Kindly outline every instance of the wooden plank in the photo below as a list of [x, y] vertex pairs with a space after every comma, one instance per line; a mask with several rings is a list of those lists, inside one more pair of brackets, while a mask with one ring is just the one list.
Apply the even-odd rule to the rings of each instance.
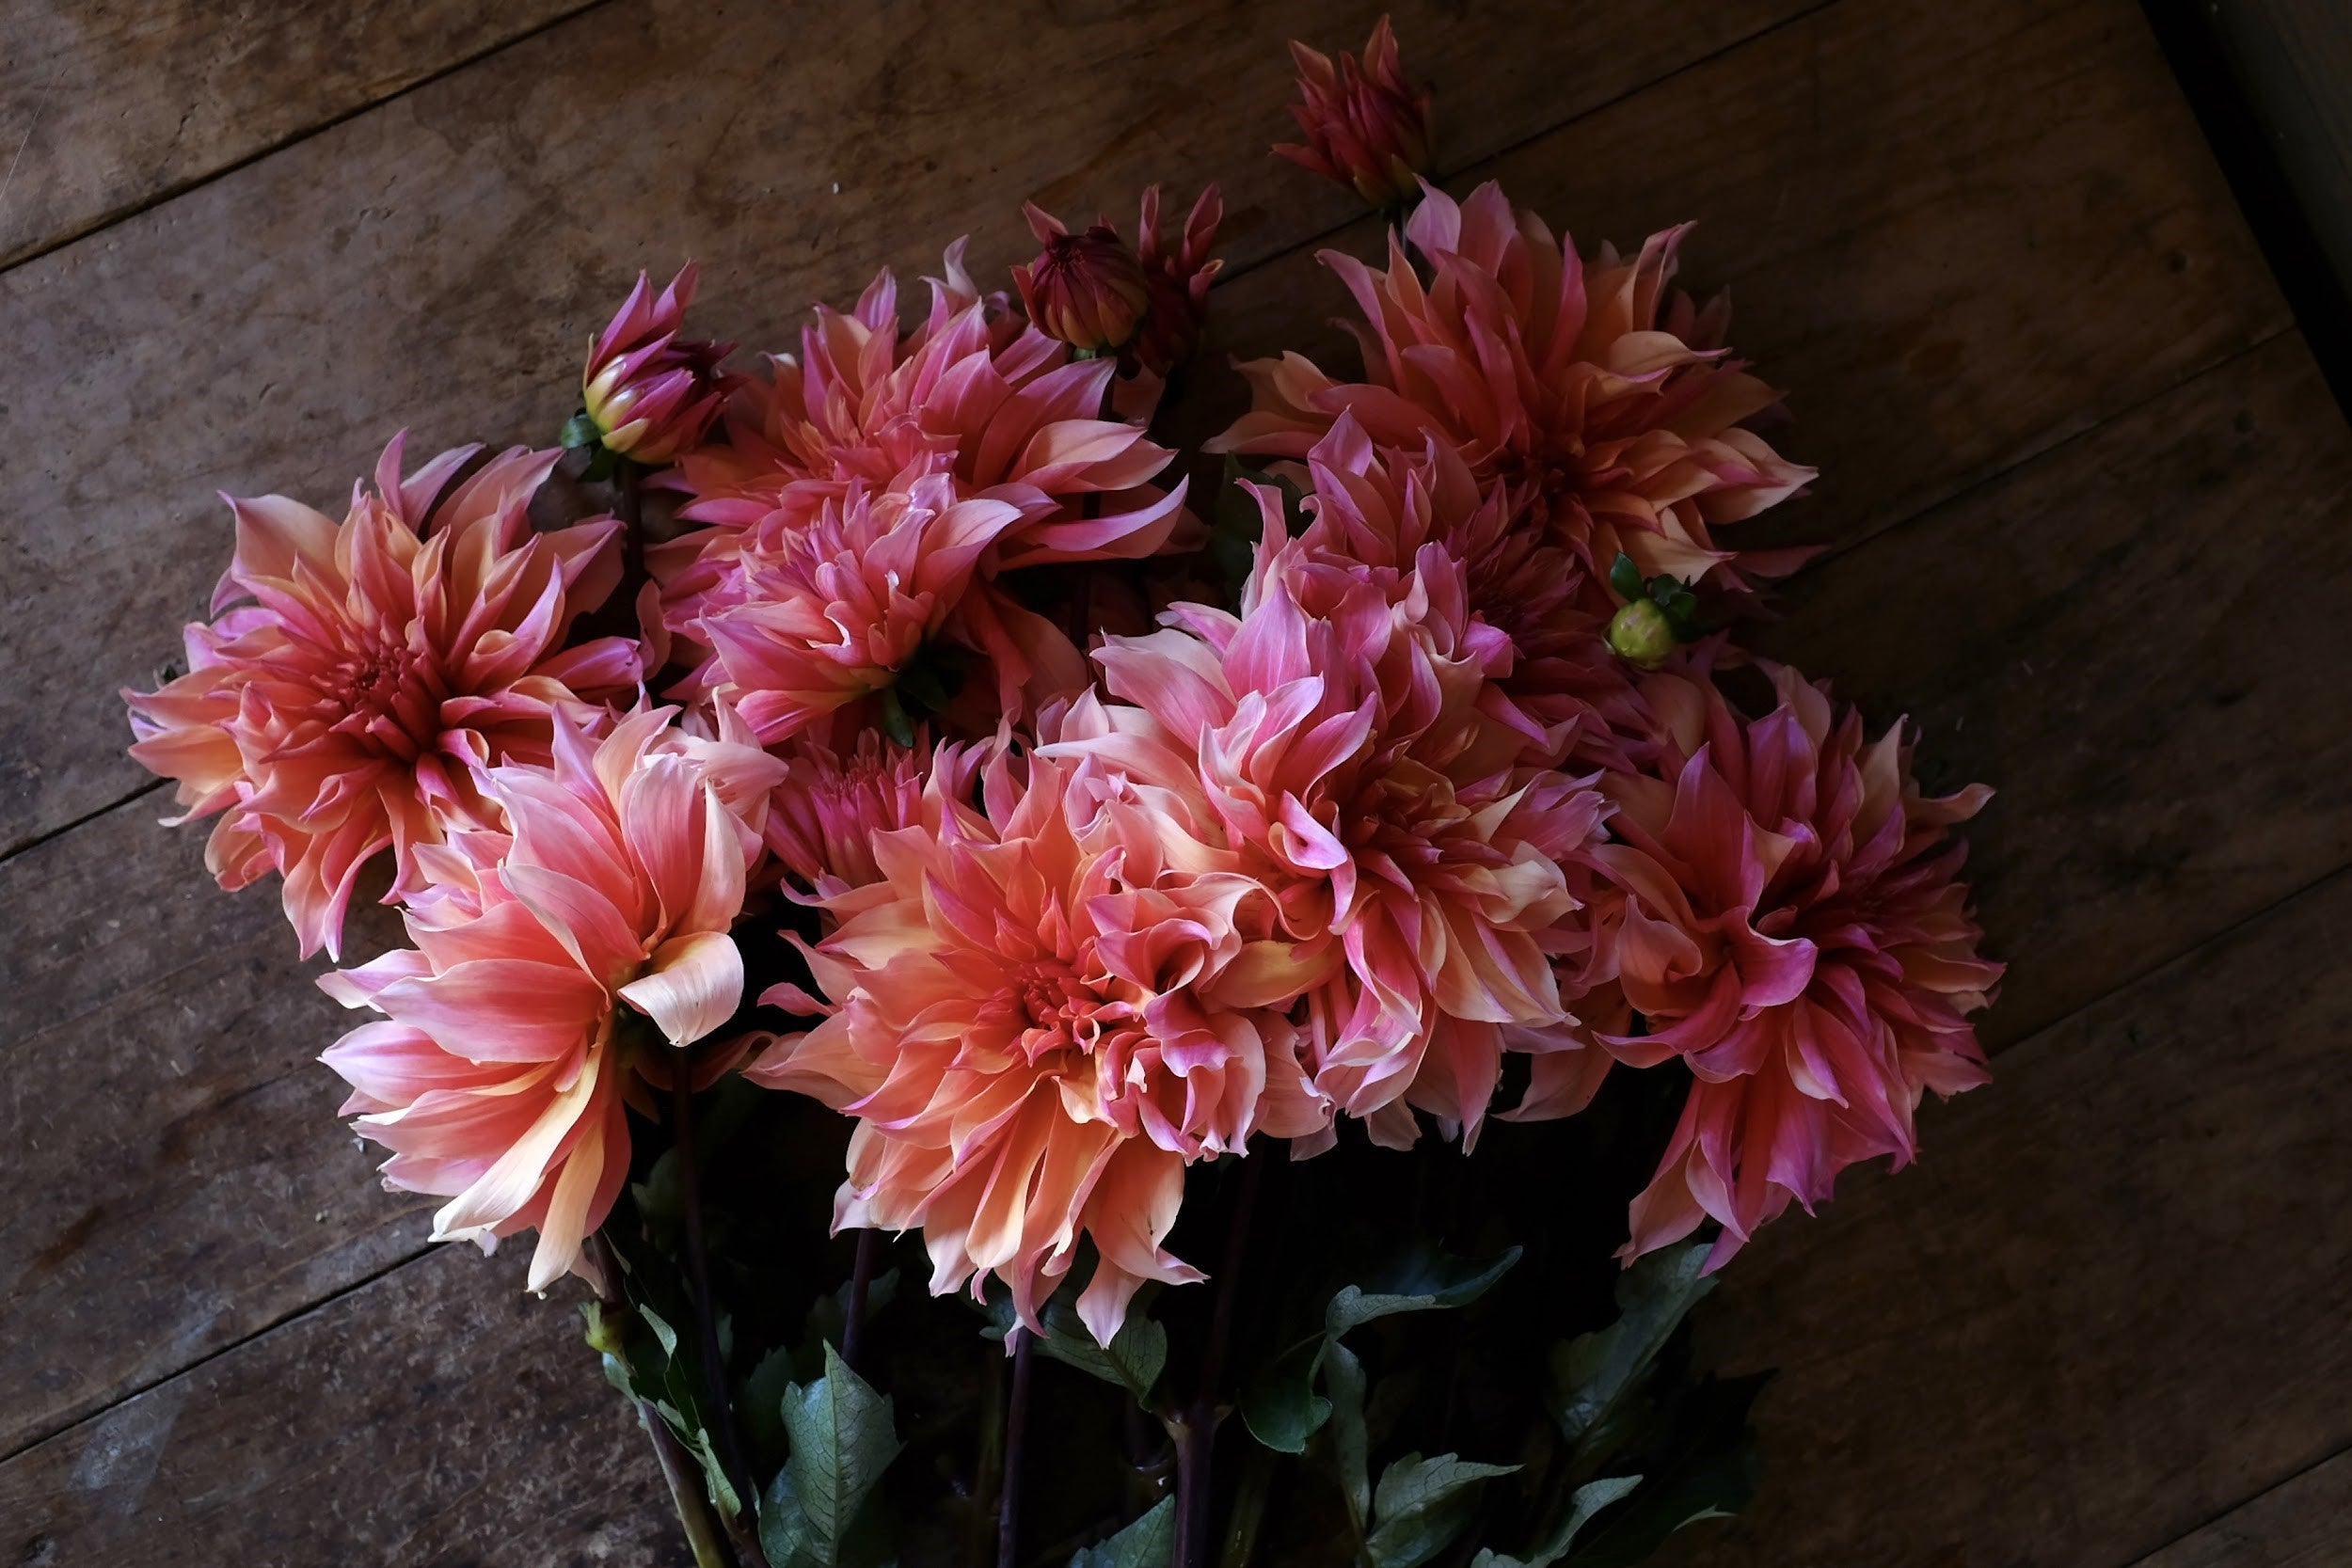
[[[276, 485], [326, 498], [346, 483], [378, 433], [413, 419], [424, 436], [552, 428], [567, 403], [575, 334], [636, 259], [696, 249], [726, 277], [712, 320], [748, 332], [755, 302], [853, 291], [877, 254], [935, 266], [935, 238], [983, 222], [1009, 256], [1020, 196], [1053, 182], [1068, 204], [1205, 166], [1232, 180], [1240, 254], [1292, 242], [1345, 202], [1260, 166], [1288, 85], [1280, 38], [1363, 25], [1349, 7], [1192, 11], [1047, 31], [1040, 45], [1074, 63], [1036, 84], [985, 76], [1039, 61], [983, 44], [978, 18], [900, 36], [905, 17], [854, 24], [851, 57], [893, 60], [882, 84], [845, 80], [782, 15], [729, 20], [689, 8], [590, 16], [119, 228], [0, 277], [29, 338], [82, 365], [49, 400], [48, 438], [14, 448], [55, 489], [0, 533], [0, 643], [43, 672], [0, 700], [1, 820], [19, 832], [43, 809], [78, 815], [141, 778], [124, 760], [113, 688], [174, 647], [170, 626], [199, 608], [228, 542], [214, 487]], [[258, 1330], [421, 1245], [421, 1205], [377, 1196], [350, 1141], [331, 1127], [332, 1077], [307, 1063], [348, 1021], [310, 988], [267, 888], [226, 899], [201, 875], [201, 830], [164, 834], [151, 795], [4, 863], [0, 879], [34, 933], [0, 955], [0, 1039], [53, 1070], [20, 1082], [0, 1159], [28, 1196], [0, 1226], [0, 1306], [20, 1327], [1, 1349], [0, 1453]], [[1486, 147], [1623, 89], [1773, 11], [1693, 7], [1690, 24], [1660, 33], [1629, 5], [1581, 11], [1577, 29], [1507, 59], [1483, 48], [1498, 12], [1461, 31], [1412, 11], [1441, 89], [1491, 102]], [[1016, 87], [1043, 93], [1058, 122], [1009, 124], [989, 149], [950, 149], [974, 103]], [[717, 163], [737, 182], [799, 179], [790, 200], [750, 201], [756, 184], [679, 188], [660, 172]], [[1184, 74], [1110, 92], [1083, 81], [1082, 59], [1107, 71], [1181, 59]], [[798, 238], [820, 174], [846, 186], [812, 261]], [[30, 1083], [70, 1081], [100, 1062], [109, 1093], [61, 1103], [28, 1098]], [[1211, 133], [1174, 106], [1205, 99], [1212, 80], [1248, 134]], [[656, 105], [681, 118], [660, 146], [616, 129]], [[644, 190], [601, 227], [587, 191]], [[886, 140], [905, 165], [866, 172], [851, 153]], [[0, 431], [23, 430], [32, 404], [0, 390]], [[380, 204], [353, 219], [342, 209], [361, 190]], [[675, 88], [721, 65], [706, 95]], [[589, 176], [596, 159], [615, 160], [610, 185]], [[922, 176], [927, 147], [954, 169]]]
[[2134, 1568], [2332, 1568], [2352, 1557], [2352, 1451], [2345, 1450], [2270, 1489], [2142, 1560]]
[[[140, 784], [112, 691], [148, 677], [175, 646], [169, 629], [202, 609], [230, 539], [215, 490], [277, 490], [331, 502], [402, 425], [427, 450], [463, 438], [548, 440], [575, 404], [578, 355], [637, 268], [702, 259], [711, 330], [788, 348], [806, 300], [852, 296], [882, 262], [934, 271], [946, 242], [973, 231], [975, 264], [993, 274], [1034, 248], [1017, 211], [1024, 197], [1126, 214], [1144, 182], [1226, 182], [1236, 264], [1291, 246], [1341, 220], [1353, 198], [1265, 156], [1287, 124], [1289, 35], [1360, 43], [1364, 8], [1338, 0], [1252, 8], [1193, 4], [1093, 11], [1069, 22], [1055, 5], [860, 7], [821, 19], [787, 7], [733, 10], [666, 0], [597, 9], [82, 242], [0, 275], [0, 312], [12, 350], [0, 371], [0, 441], [16, 482], [0, 524], [0, 655], [21, 677], [0, 702], [0, 851], [102, 808]], [[1535, 14], [1500, 0], [1459, 8], [1427, 0], [1398, 9], [1417, 64], [1462, 111], [1445, 144], [1449, 157], [1482, 158], [1799, 11], [1816, 0], [1618, 0]]]
[[[1935, 0], [1891, 0], [1828, 8], [1449, 182], [1457, 192], [1490, 177], [1590, 251], [1605, 238], [1627, 249], [1654, 230], [1700, 219], [1684, 250], [1686, 287], [1734, 295], [1733, 345], [1788, 397], [1795, 422], [1772, 436], [1781, 451], [1823, 471], [1811, 495], [1741, 532], [1759, 543], [1850, 543], [2058, 442], [2290, 325], [2289, 315], [2137, 7], [2124, 0], [1949, 6]], [[1301, 345], [1299, 300], [1352, 309], [1338, 283], [1303, 254], [1239, 279], [1218, 293], [1213, 345], [1250, 357]], [[1325, 330], [1310, 351], [1328, 365], [1355, 363], [1339, 332]], [[1377, 239], [1365, 223], [1338, 242], [1359, 255], [1373, 254]], [[1204, 435], [1232, 411], [1230, 400], [1195, 416]]]
[[25, 1565], [100, 1562], [585, 1564], [613, 1562], [679, 1568], [688, 1561], [645, 1440], [580, 1340], [580, 1320], [566, 1304], [483, 1288], [484, 1264], [470, 1247], [452, 1247], [425, 1258], [47, 1441], [0, 1468], [0, 1544]]
[[281, 1], [236, 7], [109, 0], [61, 6], [42, 0], [5, 0], [0, 14], [0, 168], [12, 175], [0, 189], [0, 266], [36, 254], [493, 49], [580, 8], [581, 0], [527, 0], [485, 8], [453, 0], [375, 0], [328, 7]]
[[[12, 1074], [0, 1146], [0, 1297], [10, 1330], [0, 1338], [0, 1453], [12, 1450], [421, 1250], [428, 1225], [426, 1200], [382, 1195], [371, 1175], [381, 1153], [365, 1154], [331, 1121], [339, 1081], [313, 1058], [351, 1018], [316, 990], [295, 956], [274, 895], [225, 895], [203, 875], [201, 836], [159, 831], [153, 796], [0, 864], [0, 904], [20, 912], [19, 937], [0, 946], [0, 980]], [[359, 946], [369, 950], [397, 931], [387, 911], [370, 909]]]
[[1817, 1220], [1776, 1223], [1734, 1265], [1702, 1323], [1701, 1354], [1723, 1367], [1782, 1367], [1758, 1404], [1766, 1475], [1753, 1509], [1705, 1546], [1668, 1559], [1687, 1564], [2126, 1564], [2352, 1443], [2352, 1338], [2344, 1331], [2340, 1287], [2352, 1264], [2352, 1165], [2337, 1155], [2352, 1093], [2340, 1064], [2352, 1043], [2352, 973], [2340, 962], [2352, 876], [2340, 875], [2010, 1053], [1990, 1085], [1925, 1118], [1926, 1158], [1912, 1171], [1851, 1180]]

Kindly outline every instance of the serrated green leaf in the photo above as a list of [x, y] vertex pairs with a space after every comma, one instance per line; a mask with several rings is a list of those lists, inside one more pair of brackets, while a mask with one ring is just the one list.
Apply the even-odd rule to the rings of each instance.
[[1569, 1568], [1629, 1568], [1648, 1560], [1674, 1532], [1702, 1519], [1731, 1516], [1746, 1504], [1754, 1493], [1756, 1464], [1754, 1437], [1747, 1425], [1748, 1409], [1771, 1373], [1737, 1379], [1708, 1379], [1677, 1395], [1666, 1418], [1672, 1432], [1643, 1484], [1591, 1539], [1561, 1560]]
[[1331, 1415], [1331, 1402], [1313, 1392], [1315, 1377], [1330, 1341], [1328, 1335], [1318, 1333], [1295, 1345], [1258, 1370], [1243, 1386], [1239, 1406], [1247, 1428], [1257, 1441], [1274, 1451], [1295, 1454], [1303, 1452], [1308, 1441]]
[[1614, 1417], [1638, 1388], [1692, 1307], [1713, 1288], [1714, 1278], [1703, 1272], [1710, 1243], [1696, 1243], [1654, 1252], [1638, 1260], [1621, 1275], [1614, 1290], [1621, 1315], [1610, 1327], [1576, 1338], [1553, 1353], [1553, 1412], [1564, 1434], [1576, 1447], [1578, 1462], [1589, 1472], [1621, 1438]]
[[678, 1346], [678, 1338], [675, 1329], [660, 1315], [648, 1307], [640, 1306], [637, 1314], [656, 1337], [665, 1356], [675, 1358]]
[[1069, 1568], [1167, 1568], [1173, 1548], [1175, 1498], [1164, 1497], [1150, 1510], [1107, 1539], [1075, 1552]]
[[1478, 1299], [1518, 1261], [1522, 1250], [1514, 1245], [1493, 1259], [1483, 1260], [1463, 1259], [1431, 1250], [1419, 1250], [1408, 1254], [1379, 1274], [1371, 1289], [1349, 1284], [1333, 1297], [1326, 1312], [1326, 1332], [1335, 1338], [1364, 1323], [1398, 1313], [1465, 1306]]
[[1485, 1481], [1517, 1472], [1518, 1466], [1467, 1462], [1451, 1453], [1426, 1459], [1413, 1452], [1386, 1467], [1374, 1493], [1375, 1526], [1365, 1540], [1365, 1551], [1375, 1568], [1418, 1568], [1450, 1544], [1473, 1519]]
[[836, 1568], [859, 1511], [899, 1449], [890, 1400], [879, 1395], [842, 1362], [836, 1351], [827, 1345], [824, 1377], [812, 1386], [788, 1387], [780, 1406], [792, 1454], [772, 1483], [759, 1513], [761, 1546], [775, 1568], [790, 1563]]
[[[1045, 1333], [1038, 1342], [1038, 1349], [1050, 1357], [1127, 1391], [1141, 1406], [1150, 1407], [1152, 1394], [1167, 1360], [1168, 1338], [1165, 1327], [1150, 1318], [1141, 1299], [1133, 1304], [1109, 1346], [1099, 1345], [1078, 1314], [1067, 1286], [1047, 1301], [1038, 1315]], [[991, 1338], [1002, 1339], [1018, 1321], [1009, 1296], [993, 1294], [987, 1304]]]
[[1609, 570], [1609, 581], [1613, 590], [1620, 599], [1630, 601], [1641, 596], [1643, 592], [1643, 578], [1638, 565], [1629, 554], [1621, 552], [1614, 559]]
[[783, 1403], [793, 1380], [793, 1359], [789, 1350], [780, 1347], [765, 1354], [743, 1382], [737, 1404], [738, 1418], [751, 1467], [755, 1475], [773, 1473], [788, 1459], [789, 1438], [783, 1418]]
[[1372, 1492], [1369, 1470], [1369, 1439], [1365, 1418], [1365, 1377], [1359, 1361], [1344, 1345], [1333, 1340], [1328, 1346], [1323, 1367], [1324, 1386], [1329, 1397], [1331, 1440], [1350, 1513], [1359, 1536], [1366, 1530], [1372, 1512]]
[[1549, 1568], [1568, 1551], [1581, 1528], [1603, 1509], [1632, 1492], [1642, 1483], [1642, 1476], [1629, 1476], [1595, 1481], [1578, 1488], [1573, 1495], [1570, 1513], [1551, 1533], [1524, 1558], [1512, 1557], [1484, 1547], [1472, 1560], [1471, 1568]]

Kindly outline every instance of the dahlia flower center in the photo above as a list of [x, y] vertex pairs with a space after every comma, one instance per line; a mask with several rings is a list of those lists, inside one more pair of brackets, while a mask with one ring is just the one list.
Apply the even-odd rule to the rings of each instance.
[[330, 686], [342, 715], [331, 726], [335, 731], [359, 740], [385, 754], [408, 762], [434, 745], [440, 729], [438, 709], [448, 691], [432, 661], [415, 657], [406, 648], [378, 642], [365, 647], [343, 659]]

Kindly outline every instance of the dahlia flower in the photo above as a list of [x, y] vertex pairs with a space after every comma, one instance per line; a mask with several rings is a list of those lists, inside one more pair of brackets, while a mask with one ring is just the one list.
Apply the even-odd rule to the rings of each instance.
[[1718, 1266], [1793, 1199], [1811, 1211], [1848, 1164], [1885, 1154], [1899, 1167], [1915, 1153], [1914, 1112], [1927, 1088], [1947, 1096], [1987, 1081], [1983, 1055], [1965, 1016], [1989, 1002], [2003, 966], [1981, 958], [1960, 870], [1966, 848], [1948, 831], [1979, 810], [1991, 792], [1979, 784], [1940, 800], [1921, 796], [1899, 727], [1866, 743], [1860, 718], [1788, 668], [1767, 666], [1780, 701], [1764, 718], [1743, 719], [1707, 679], [1671, 673], [1651, 677], [1645, 692], [1661, 726], [1658, 774], [1609, 776], [1616, 841], [1595, 853], [1625, 895], [1613, 948], [1619, 986], [1644, 1030], [1599, 1037], [1617, 1058], [1645, 1067], [1679, 1055], [1694, 1076], [1689, 1099], [1656, 1178], [1632, 1205], [1629, 1259], [1680, 1239], [1710, 1216], [1724, 1227], [1708, 1262]]
[[[862, 732], [846, 754], [805, 737], [798, 737], [780, 752], [786, 773], [771, 798], [764, 836], [771, 860], [790, 884], [823, 901], [882, 879], [874, 847], [880, 835], [924, 823], [925, 801], [967, 798], [981, 754], [979, 748], [943, 746], [932, 752], [898, 745], [870, 730]], [[926, 790], [935, 771], [943, 776], [938, 790]]]
[[934, 1293], [996, 1275], [1028, 1324], [1089, 1239], [1098, 1260], [1077, 1307], [1095, 1338], [1108, 1343], [1143, 1280], [1186, 1283], [1203, 1276], [1162, 1246], [1176, 1218], [1188, 1163], [1242, 1149], [1253, 1132], [1284, 1138], [1317, 1132], [1328, 1116], [1296, 1064], [1294, 1028], [1279, 1010], [1291, 961], [1258, 884], [1197, 834], [1214, 827], [1089, 762], [997, 752], [981, 772], [982, 812], [954, 797], [934, 773], [921, 821], [871, 839], [880, 879], [829, 900], [840, 927], [807, 956], [830, 1016], [813, 1031], [780, 1040], [746, 1069], [755, 1082], [812, 1095], [857, 1118], [835, 1227], [921, 1227], [933, 1262]]
[[1300, 103], [1290, 108], [1307, 140], [1305, 145], [1280, 144], [1272, 150], [1311, 171], [1355, 189], [1375, 209], [1391, 209], [1412, 199], [1430, 163], [1432, 94], [1407, 83], [1389, 16], [1377, 22], [1364, 49], [1360, 67], [1356, 57], [1343, 51], [1336, 68], [1331, 58], [1294, 40], [1290, 47], [1299, 71]]
[[600, 743], [559, 721], [549, 768], [509, 764], [489, 770], [504, 830], [464, 831], [421, 854], [437, 879], [405, 919], [413, 946], [323, 978], [321, 987], [348, 1007], [369, 1006], [386, 1017], [343, 1035], [323, 1056], [356, 1090], [342, 1109], [363, 1134], [393, 1151], [382, 1171], [388, 1187], [451, 1197], [436, 1216], [433, 1239], [491, 1241], [528, 1227], [539, 1232], [527, 1283], [535, 1291], [580, 1266], [583, 1241], [608, 1214], [629, 1164], [626, 1104], [644, 1066], [667, 1083], [666, 1052], [707, 1037], [734, 1013], [744, 982], [740, 956], [729, 935], [759, 839], [725, 804], [719, 776], [765, 797], [782, 766], [733, 742], [694, 741], [667, 727], [673, 710], [652, 708], [621, 721]]
[[618, 580], [617, 523], [602, 518], [533, 533], [526, 509], [561, 453], [514, 449], [492, 460], [435, 506], [435, 498], [478, 448], [447, 451], [404, 481], [397, 436], [341, 524], [282, 496], [234, 501], [236, 553], [214, 597], [215, 620], [186, 628], [187, 673], [152, 693], [124, 692], [136, 739], [130, 753], [151, 770], [179, 782], [180, 820], [224, 813], [208, 844], [207, 866], [232, 890], [276, 868], [303, 954], [338, 950], [343, 916], [361, 864], [389, 846], [395, 856], [395, 896], [421, 886], [414, 850], [441, 837], [443, 822], [489, 823], [480, 774], [498, 762], [548, 760], [553, 712], [569, 700], [600, 703], [628, 696], [643, 674], [638, 645], [619, 637], [564, 646], [575, 617], [604, 600]]
[[1140, 330], [1124, 356], [1148, 378], [1165, 378], [1192, 354], [1205, 318], [1208, 293], [1224, 263], [1208, 256], [1223, 216], [1220, 189], [1214, 183], [1204, 188], [1186, 218], [1174, 249], [1165, 249], [1160, 235], [1158, 185], [1147, 188], [1142, 197], [1138, 223], [1138, 256], [1145, 277], [1150, 304]]
[[[1777, 405], [1777, 395], [1719, 347], [1729, 314], [1721, 299], [1702, 312], [1669, 286], [1683, 229], [1655, 234], [1629, 262], [1606, 248], [1589, 264], [1489, 182], [1460, 204], [1432, 189], [1391, 245], [1389, 271], [1380, 272], [1337, 251], [1322, 254], [1362, 307], [1366, 382], [1337, 382], [1298, 354], [1246, 365], [1254, 406], [1208, 449], [1303, 459], [1343, 412], [1352, 412], [1375, 444], [1419, 451], [1431, 439], [1460, 451], [1483, 483], [1526, 490], [1544, 526], [1598, 580], [1622, 550], [1650, 578], [1661, 574], [1745, 595], [1751, 577], [1782, 576], [1808, 551], [1734, 551], [1719, 544], [1713, 531], [1754, 515], [1797, 491], [1814, 472], [1782, 459], [1746, 423]], [[1408, 259], [1408, 245], [1424, 256], [1431, 280], [1424, 284]]]
[[1387, 1145], [1413, 1142], [1416, 1106], [1473, 1137], [1496, 1085], [1502, 1050], [1560, 1051], [1578, 1045], [1552, 968], [1580, 903], [1561, 865], [1598, 835], [1602, 798], [1556, 771], [1511, 768], [1526, 736], [1491, 711], [1489, 682], [1510, 667], [1509, 641], [1469, 612], [1462, 569], [1436, 542], [1420, 546], [1407, 568], [1362, 565], [1283, 538], [1279, 500], [1261, 491], [1267, 526], [1240, 616], [1194, 604], [1173, 607], [1166, 629], [1140, 639], [1108, 638], [1096, 656], [1117, 698], [1102, 733], [1045, 749], [1049, 754], [1092, 754], [1210, 819], [1277, 908], [1280, 936], [1295, 945], [1294, 986], [1307, 1000], [1305, 1055], [1317, 1087]]
[[603, 448], [649, 467], [662, 466], [699, 443], [722, 411], [730, 380], [717, 370], [734, 344], [677, 339], [699, 273], [690, 262], [656, 300], [644, 272], [615, 317], [592, 344], [582, 376], [582, 406]]
[[1024, 214], [1043, 248], [1033, 261], [1010, 269], [1029, 320], [1048, 336], [1088, 354], [1121, 348], [1136, 332], [1150, 302], [1141, 261], [1104, 218], [1074, 235], [1058, 220], [1031, 202], [1024, 204]]

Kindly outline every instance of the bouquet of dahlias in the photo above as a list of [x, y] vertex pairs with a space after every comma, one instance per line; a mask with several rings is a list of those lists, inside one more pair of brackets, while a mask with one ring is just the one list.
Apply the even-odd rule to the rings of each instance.
[[[1951, 831], [1987, 794], [1922, 795], [1900, 727], [1875, 737], [1819, 683], [1740, 650], [1737, 627], [1804, 552], [1743, 548], [1736, 534], [1810, 480], [1760, 435], [1780, 399], [1724, 345], [1728, 312], [1674, 291], [1678, 230], [1586, 257], [1490, 182], [1459, 200], [1429, 184], [1429, 115], [1384, 21], [1359, 60], [1297, 47], [1304, 142], [1276, 150], [1358, 191], [1389, 219], [1384, 256], [1324, 256], [1362, 311], [1354, 379], [1294, 356], [1242, 365], [1252, 404], [1192, 465], [1151, 432], [1213, 301], [1216, 190], [1175, 229], [1147, 190], [1134, 236], [1028, 210], [1041, 249], [992, 291], [956, 243], [917, 303], [887, 274], [754, 368], [682, 333], [696, 275], [636, 289], [595, 342], [558, 448], [449, 451], [411, 470], [396, 437], [339, 520], [276, 495], [234, 502], [235, 553], [177, 680], [129, 699], [138, 761], [174, 780], [224, 888], [276, 875], [302, 951], [331, 956], [363, 878], [401, 911], [408, 943], [321, 981], [364, 1020], [325, 1051], [389, 1187], [441, 1196], [435, 1239], [532, 1237], [525, 1286], [585, 1281], [588, 1345], [645, 1426], [698, 1564], [871, 1564], [1627, 1563], [1749, 1493], [1748, 1380], [1693, 1370], [1683, 1319], [1756, 1227], [1870, 1156], [1910, 1159], [1920, 1100], [1985, 1079], [1969, 1018], [1993, 993]], [[550, 524], [558, 493], [610, 496], [611, 514]]]

